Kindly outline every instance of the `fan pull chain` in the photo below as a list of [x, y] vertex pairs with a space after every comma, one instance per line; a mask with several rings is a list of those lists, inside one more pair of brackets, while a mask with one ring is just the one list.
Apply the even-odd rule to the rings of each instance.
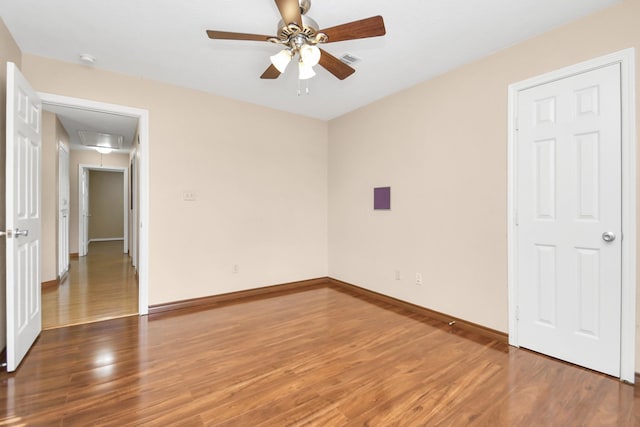
[[[301, 81], [302, 80], [298, 79], [298, 83], [297, 96], [301, 96], [302, 90], [301, 85]], [[309, 83], [309, 82], [307, 79], [305, 82], [305, 94], [308, 95], [310, 94]]]
[[[304, 94], [307, 95], [308, 95], [312, 92], [309, 89], [309, 80], [305, 80]], [[299, 97], [302, 93], [302, 88], [300, 87], [301, 83], [300, 84], [301, 80], [299, 78], [298, 80], [298, 95]]]

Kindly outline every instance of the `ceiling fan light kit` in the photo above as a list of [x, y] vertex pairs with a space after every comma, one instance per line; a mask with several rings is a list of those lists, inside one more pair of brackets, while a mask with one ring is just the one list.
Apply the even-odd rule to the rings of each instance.
[[267, 41], [285, 46], [285, 49], [270, 57], [271, 64], [260, 77], [264, 79], [276, 79], [284, 72], [287, 66], [294, 56], [298, 55], [299, 80], [308, 79], [316, 75], [313, 67], [319, 64], [337, 78], [342, 80], [354, 73], [356, 70], [316, 45], [320, 44], [386, 35], [386, 31], [382, 16], [376, 16], [320, 30], [318, 24], [312, 19], [305, 15], [311, 7], [310, 0], [274, 0], [282, 17], [278, 25], [277, 37], [261, 35], [212, 30], [207, 30], [208, 38], [215, 39], [261, 41]]
[[306, 80], [311, 78], [315, 76], [316, 74], [311, 65], [305, 64], [303, 60], [299, 60], [299, 80]]
[[293, 56], [293, 52], [289, 49], [284, 49], [277, 53], [277, 54], [270, 57], [271, 62], [276, 68], [282, 74], [291, 60]]
[[318, 64], [320, 59], [321, 55], [320, 49], [314, 45], [304, 45], [300, 50], [300, 56], [302, 61], [309, 66], [313, 67]]

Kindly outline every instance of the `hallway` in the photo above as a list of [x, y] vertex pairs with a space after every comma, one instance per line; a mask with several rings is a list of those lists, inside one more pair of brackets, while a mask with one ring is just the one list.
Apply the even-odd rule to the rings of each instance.
[[138, 314], [138, 288], [134, 269], [127, 254], [122, 253], [122, 241], [91, 242], [87, 257], [71, 259], [69, 273], [59, 286], [42, 288], [42, 330]]

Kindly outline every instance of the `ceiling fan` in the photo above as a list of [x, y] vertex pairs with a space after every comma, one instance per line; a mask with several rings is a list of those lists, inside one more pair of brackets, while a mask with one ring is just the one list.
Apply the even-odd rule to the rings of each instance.
[[207, 30], [208, 38], [215, 39], [259, 41], [267, 41], [281, 45], [285, 48], [270, 58], [272, 63], [259, 78], [266, 79], [277, 79], [289, 63], [298, 54], [299, 79], [303, 80], [315, 76], [314, 66], [318, 64], [323, 67], [337, 78], [343, 80], [355, 72], [353, 68], [316, 45], [327, 43], [379, 36], [383, 36], [386, 32], [382, 16], [376, 16], [331, 27], [320, 30], [319, 25], [312, 19], [306, 15], [311, 5], [310, 0], [274, 0], [283, 19], [278, 24], [278, 31], [277, 36], [271, 36], [211, 30]]

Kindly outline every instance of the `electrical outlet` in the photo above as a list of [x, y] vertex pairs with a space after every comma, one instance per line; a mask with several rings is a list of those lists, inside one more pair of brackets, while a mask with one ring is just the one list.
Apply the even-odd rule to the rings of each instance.
[[239, 272], [239, 268], [238, 264], [233, 264], [232, 269], [232, 273], [234, 274], [238, 274]]
[[420, 273], [416, 273], [416, 285], [422, 285], [423, 283], [422, 274]]
[[191, 191], [184, 191], [183, 194], [183, 200], [186, 201], [196, 201], [197, 198], [195, 193]]
[[400, 270], [395, 270], [395, 280], [401, 280], [401, 277]]

